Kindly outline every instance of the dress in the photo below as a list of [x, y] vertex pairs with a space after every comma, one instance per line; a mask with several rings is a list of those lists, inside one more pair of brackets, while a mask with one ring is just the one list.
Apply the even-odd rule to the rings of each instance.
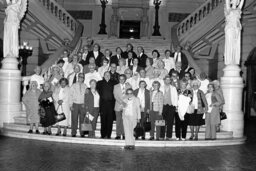
[[38, 111], [39, 109], [39, 104], [38, 99], [41, 93], [42, 92], [38, 89], [34, 90], [36, 91], [28, 90], [26, 93], [23, 97], [22, 100], [26, 107], [26, 111], [27, 119], [28, 123], [32, 124], [33, 123], [39, 123], [40, 118], [39, 115]]
[[[57, 125], [62, 126], [70, 126], [71, 124], [71, 113], [70, 108], [72, 104], [71, 105], [70, 94], [70, 88], [68, 87], [63, 88], [59, 87], [54, 90], [53, 97], [55, 105], [55, 108], [58, 114], [62, 113], [63, 111], [64, 115], [65, 113], [66, 119], [58, 123], [57, 124]], [[62, 105], [59, 106], [58, 102], [59, 100], [63, 100], [63, 101]]]
[[240, 64], [241, 46], [241, 31], [242, 27], [240, 21], [241, 15], [241, 11], [238, 7], [237, 9], [231, 9], [227, 11], [225, 11], [226, 22], [225, 29], [225, 52], [224, 50], [225, 63], [226, 65], [231, 64]]
[[135, 145], [134, 128], [135, 128], [137, 124], [137, 120], [140, 119], [141, 114], [140, 111], [140, 100], [136, 97], [131, 97], [130, 99], [126, 99], [125, 102], [126, 102], [126, 106], [123, 110], [123, 122], [125, 137], [125, 145], [129, 146], [131, 145]]
[[40, 119], [40, 123], [41, 123], [43, 127], [47, 127], [55, 124], [56, 122], [55, 115], [57, 114], [55, 109], [53, 100], [52, 96], [53, 92], [52, 91], [48, 91], [48, 92], [43, 91], [40, 95], [39, 98], [40, 106], [44, 113], [44, 117]]

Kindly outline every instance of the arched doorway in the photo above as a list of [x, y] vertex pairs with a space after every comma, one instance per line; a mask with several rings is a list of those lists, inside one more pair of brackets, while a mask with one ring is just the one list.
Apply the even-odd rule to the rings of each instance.
[[252, 117], [256, 117], [256, 75], [255, 77], [256, 71], [256, 46], [250, 53], [246, 62], [245, 61], [245, 66], [247, 66], [247, 79], [246, 84], [247, 90], [246, 97], [246, 117], [248, 118]]

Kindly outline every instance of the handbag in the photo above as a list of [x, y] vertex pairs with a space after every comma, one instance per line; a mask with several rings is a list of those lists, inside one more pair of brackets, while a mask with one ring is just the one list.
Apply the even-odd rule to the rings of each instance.
[[151, 129], [151, 122], [149, 120], [149, 114], [147, 114], [146, 119], [147, 120], [143, 123], [143, 127], [145, 132], [149, 132]]
[[227, 116], [225, 112], [221, 111], [220, 114], [220, 119], [223, 120], [227, 119]]
[[[92, 130], [92, 125], [90, 119], [89, 118], [89, 114], [88, 111], [85, 117], [84, 120], [84, 121], [81, 125], [81, 131], [92, 131], [93, 129]], [[88, 117], [88, 123], [87, 124], [86, 119], [87, 117], [86, 117], [87, 115]]]
[[134, 129], [134, 137], [139, 138], [137, 137], [144, 136], [144, 130], [140, 123], [137, 123], [136, 127]]
[[161, 119], [162, 120], [155, 120], [155, 126], [161, 126], [159, 127], [164, 126], [167, 124], [165, 124], [165, 120]]
[[61, 106], [62, 110], [62, 113], [55, 115], [55, 119], [56, 123], [59, 122], [60, 122], [66, 119], [66, 117], [63, 111], [63, 109], [62, 105], [60, 105], [58, 105], [57, 110], [57, 112], [60, 106]]

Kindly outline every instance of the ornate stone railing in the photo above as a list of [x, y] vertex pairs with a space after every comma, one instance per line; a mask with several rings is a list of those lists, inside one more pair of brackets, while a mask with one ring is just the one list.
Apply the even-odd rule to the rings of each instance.
[[212, 11], [218, 7], [221, 6], [224, 8], [224, 0], [208, 0], [204, 3], [196, 10], [187, 17], [178, 25], [177, 30], [177, 34], [179, 38], [191, 29], [201, 21], [209, 15], [211, 14], [211, 10]]
[[60, 21], [74, 33], [75, 33], [76, 30], [78, 25], [77, 21], [60, 5], [54, 0], [38, 0], [52, 15]]

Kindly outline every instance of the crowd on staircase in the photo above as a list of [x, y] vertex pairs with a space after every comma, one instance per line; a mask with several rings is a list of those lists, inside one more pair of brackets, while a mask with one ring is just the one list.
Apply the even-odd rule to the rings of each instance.
[[100, 115], [101, 133], [101, 138], [110, 139], [112, 133], [113, 121], [116, 120], [116, 135], [115, 139], [125, 139], [127, 149], [133, 149], [135, 144], [135, 139], [140, 139], [145, 140], [145, 132], [150, 132], [150, 136], [149, 140], [173, 140], [173, 125], [175, 124], [175, 140], [186, 141], [187, 127], [189, 126], [191, 130], [191, 136], [187, 140], [198, 140], [199, 126], [206, 125], [205, 139], [210, 140], [215, 140], [217, 130], [220, 124], [220, 112], [224, 103], [223, 94], [218, 80], [210, 80], [204, 72], [200, 73], [196, 73], [194, 69], [189, 66], [188, 61], [180, 46], [176, 47], [175, 53], [168, 49], [164, 52], [165, 56], [161, 56], [157, 49], [152, 50], [152, 56], [146, 55], [142, 46], [136, 47], [136, 53], [132, 44], [127, 44], [125, 52], [121, 49], [124, 47], [117, 47], [114, 55], [108, 48], [102, 53], [99, 44], [94, 43], [92, 39], [88, 38], [87, 43], [78, 53], [70, 55], [68, 51], [65, 51], [58, 61], [50, 69], [50, 74], [46, 77], [41, 77], [42, 69], [38, 66], [35, 70], [35, 74], [31, 77], [29, 90], [27, 91], [22, 100], [26, 107], [28, 124], [30, 124], [30, 129], [27, 133], [33, 133], [33, 127], [35, 124], [36, 134], [40, 133], [38, 129], [39, 123], [45, 128], [43, 134], [51, 135], [51, 126], [57, 126], [58, 130], [56, 136], [67, 136], [67, 128], [71, 127], [71, 136], [76, 138], [78, 127], [80, 132], [80, 136], [85, 137], [88, 133], [88, 137], [95, 138], [95, 134], [98, 118]]

